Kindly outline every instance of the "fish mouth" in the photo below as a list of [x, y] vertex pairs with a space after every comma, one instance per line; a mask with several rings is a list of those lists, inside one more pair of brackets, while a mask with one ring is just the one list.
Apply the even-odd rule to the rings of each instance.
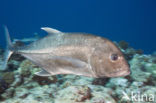
[[126, 69], [128, 70], [122, 70], [114, 72], [109, 73], [109, 76], [107, 77], [123, 77], [129, 75], [131, 73], [130, 70]]

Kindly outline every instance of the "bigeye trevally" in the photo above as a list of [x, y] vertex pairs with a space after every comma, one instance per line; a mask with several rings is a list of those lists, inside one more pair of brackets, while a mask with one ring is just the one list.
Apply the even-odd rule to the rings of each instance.
[[111, 41], [105, 38], [97, 36], [91, 34], [79, 33], [65, 33], [52, 28], [46, 27], [40, 28], [43, 30], [47, 32], [48, 34], [47, 36], [28, 45], [21, 47], [14, 47], [10, 39], [9, 33], [7, 28], [5, 26], [5, 32], [7, 43], [7, 47], [3, 69], [5, 69], [7, 64], [7, 62], [12, 53], [16, 52], [15, 53], [23, 55], [23, 56], [31, 61], [38, 66], [43, 69], [42, 71], [35, 73], [36, 75], [43, 76], [48, 76], [60, 74], [70, 74], [81, 75], [85, 76], [98, 78], [105, 77], [117, 77], [129, 75], [130, 73], [129, 65], [128, 64], [119, 48]]

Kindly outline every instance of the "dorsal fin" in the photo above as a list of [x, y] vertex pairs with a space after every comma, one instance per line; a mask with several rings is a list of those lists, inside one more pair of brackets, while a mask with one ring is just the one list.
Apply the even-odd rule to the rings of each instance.
[[42, 27], [41, 29], [45, 31], [49, 34], [54, 34], [61, 33], [61, 31], [48, 27]]

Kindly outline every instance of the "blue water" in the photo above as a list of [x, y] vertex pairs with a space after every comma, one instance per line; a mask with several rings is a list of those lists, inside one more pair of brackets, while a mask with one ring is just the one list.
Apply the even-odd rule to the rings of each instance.
[[0, 45], [5, 45], [2, 25], [7, 25], [9, 29], [12, 38], [17, 38], [32, 37], [34, 32], [38, 32], [41, 36], [45, 33], [39, 29], [40, 27], [47, 26], [52, 27], [65, 32], [86, 32], [95, 34], [103, 36], [108, 38], [114, 41], [124, 40], [130, 43], [130, 45], [136, 49], [143, 49], [145, 53], [151, 53], [156, 50], [156, 0], [0, 0]]

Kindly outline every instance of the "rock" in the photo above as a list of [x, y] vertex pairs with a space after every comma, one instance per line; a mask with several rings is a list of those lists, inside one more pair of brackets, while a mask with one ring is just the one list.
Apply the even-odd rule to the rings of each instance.
[[22, 85], [24, 82], [24, 78], [20, 75], [15, 75], [14, 78], [16, 78], [12, 84], [11, 83], [11, 87], [16, 87]]
[[129, 84], [128, 80], [124, 78], [120, 77], [118, 78], [111, 78], [109, 82], [109, 83], [106, 84], [106, 87], [112, 87], [110, 88], [119, 87], [117, 86], [122, 87], [127, 87]]
[[35, 66], [36, 65], [32, 64], [33, 63], [28, 60], [24, 60], [26, 61], [23, 61], [20, 65], [19, 71], [22, 76], [27, 77], [25, 76], [30, 76], [31, 74], [31, 70], [33, 70]]
[[151, 56], [139, 55], [135, 55], [134, 57], [130, 62], [132, 74], [131, 73], [131, 78], [136, 81], [145, 82], [149, 81], [151, 79], [151, 75], [153, 77], [155, 77], [155, 73], [156, 65], [151, 63], [150, 62], [150, 58], [152, 58]]
[[82, 102], [86, 101], [86, 100], [91, 98], [91, 91], [89, 87], [87, 86], [70, 86], [66, 88], [59, 91], [57, 96], [56, 97], [55, 103], [62, 103], [60, 102], [67, 103], [78, 102]]
[[44, 85], [52, 83], [56, 83], [57, 81], [57, 80], [56, 76], [43, 77], [35, 75], [36, 76], [33, 76], [32, 80], [33, 78], [33, 80], [38, 82], [40, 85]]
[[103, 86], [111, 79], [109, 78], [95, 78], [93, 82], [91, 83], [94, 85], [103, 85]]
[[59, 91], [58, 92], [56, 96], [55, 103], [80, 103], [78, 102], [85, 103], [116, 103], [112, 96], [109, 95], [111, 95], [113, 91], [111, 89], [107, 88], [105, 88], [101, 86], [87, 85], [89, 86], [70, 86]]
[[91, 91], [92, 97], [89, 101], [88, 99], [88, 103], [116, 103], [115, 99], [112, 97], [113, 93], [113, 90], [112, 89], [101, 86], [96, 85], [98, 86], [93, 85], [95, 86], [92, 85], [89, 85], [90, 89], [91, 87], [92, 93]]
[[9, 86], [6, 82], [7, 81], [3, 80], [0, 76], [0, 94], [4, 93], [5, 91]]
[[119, 47], [120, 47], [125, 50], [126, 49], [129, 47], [129, 44], [123, 40], [118, 43]]
[[[42, 70], [27, 59], [22, 60], [18, 55], [14, 55], [10, 61], [8, 67], [9, 69], [0, 73], [1, 76], [0, 81], [0, 102], [3, 103], [60, 103], [132, 103], [131, 96], [132, 98], [132, 93], [136, 93], [140, 92], [141, 94], [145, 94], [149, 98], [151, 94], [155, 94], [156, 90], [155, 86], [156, 84], [156, 64], [155, 62], [156, 58], [155, 54], [149, 55], [142, 54], [142, 50], [136, 50], [130, 47], [127, 42], [122, 41], [118, 44], [116, 43], [122, 51], [126, 57], [130, 65], [131, 75], [123, 77], [113, 78], [106, 79], [108, 78], [93, 78], [81, 76], [73, 75], [59, 75], [47, 77], [42, 77], [34, 75], [34, 73]], [[2, 54], [0, 56], [0, 64], [3, 64]], [[123, 98], [125, 93], [130, 99]], [[143, 101], [139, 103], [147, 103], [147, 101]]]
[[13, 97], [15, 92], [15, 88], [11, 87], [5, 91], [6, 92], [1, 95], [4, 99], [8, 99]]
[[2, 74], [2, 79], [8, 84], [9, 84], [13, 83], [14, 79], [14, 73], [12, 72], [5, 72], [3, 73]]

